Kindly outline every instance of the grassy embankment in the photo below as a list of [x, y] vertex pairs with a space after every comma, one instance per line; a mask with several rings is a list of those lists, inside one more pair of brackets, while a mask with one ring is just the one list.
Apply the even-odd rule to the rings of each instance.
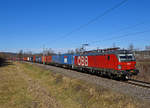
[[55, 74], [52, 72], [36, 66], [35, 65], [18, 63], [13, 63], [15, 64], [3, 67], [0, 67], [0, 108], [49, 108], [47, 107], [54, 108], [119, 108], [133, 108], [144, 107], [144, 108], [148, 107], [147, 104], [143, 103], [136, 99], [117, 93], [111, 91], [102, 87], [96, 87], [95, 85], [91, 85], [79, 80], [66, 77], [59, 74]]

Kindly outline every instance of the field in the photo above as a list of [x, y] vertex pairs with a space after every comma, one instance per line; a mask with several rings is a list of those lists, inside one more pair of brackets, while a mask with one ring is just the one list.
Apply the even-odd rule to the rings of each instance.
[[134, 78], [138, 80], [147, 81], [145, 82], [150, 82], [150, 59], [141, 59], [137, 60], [137, 66], [136, 64], [137, 70], [138, 68], [140, 73], [136, 76]]
[[71, 78], [57, 74], [43, 68], [33, 65], [25, 63], [14, 62], [0, 67], [0, 108], [148, 108], [149, 106], [148, 104], [142, 101], [132, 97], [111, 91], [111, 90], [103, 88], [104, 87], [98, 87], [95, 85], [91, 85], [86, 83], [86, 82]]

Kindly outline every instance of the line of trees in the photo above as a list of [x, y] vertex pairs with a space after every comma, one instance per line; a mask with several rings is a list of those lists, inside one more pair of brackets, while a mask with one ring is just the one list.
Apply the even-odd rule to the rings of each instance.
[[17, 55], [18, 58], [20, 58], [34, 55], [38, 56], [42, 56], [44, 52], [44, 55], [48, 56], [56, 54], [55, 53], [50, 47], [49, 49], [45, 49], [43, 52], [39, 53], [34, 53], [31, 51], [25, 52], [22, 50], [19, 51]]
[[[22, 50], [19, 51], [17, 55], [18, 59], [19, 58], [27, 56], [37, 55], [38, 56], [42, 56], [44, 52], [44, 55], [48, 56], [56, 54], [54, 51], [54, 49], [53, 51], [50, 47], [49, 49], [45, 49], [42, 53], [39, 53], [33, 54], [32, 51], [25, 52]], [[66, 53], [69, 54], [78, 54], [83, 52], [87, 50], [83, 47], [79, 48], [77, 48], [74, 50], [72, 49], [67, 51]], [[132, 43], [130, 44], [129, 45], [127, 49], [133, 51], [138, 51], [136, 52], [141, 51], [139, 48], [135, 48], [133, 44]], [[150, 45], [146, 45], [144, 51], [150, 51]], [[117, 47], [114, 42], [112, 46], [113, 48]], [[61, 54], [61, 52], [57, 53], [59, 54]]]

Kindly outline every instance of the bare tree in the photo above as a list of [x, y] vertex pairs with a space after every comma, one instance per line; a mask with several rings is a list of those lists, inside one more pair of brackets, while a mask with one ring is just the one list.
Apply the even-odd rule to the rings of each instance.
[[58, 52], [58, 55], [61, 55], [61, 52]]
[[32, 51], [27, 51], [29, 52], [25, 52], [24, 55], [28, 56], [32, 56]]
[[71, 54], [74, 54], [75, 53], [74, 50], [71, 50]]
[[150, 51], [150, 46], [145, 46], [145, 50]]
[[23, 50], [20, 50], [17, 56], [20, 58], [23, 57]]
[[74, 53], [79, 54], [85, 52], [87, 50], [83, 47], [79, 48], [76, 48]]
[[80, 52], [79, 48], [76, 48], [75, 51], [76, 54], [79, 54]]
[[74, 50], [69, 50], [68, 49], [67, 54], [74, 54]]
[[49, 56], [54, 54], [54, 52], [50, 47], [49, 49], [45, 51], [46, 55], [48, 55]]
[[133, 51], [134, 49], [134, 45], [131, 43], [128, 48], [129, 50]]

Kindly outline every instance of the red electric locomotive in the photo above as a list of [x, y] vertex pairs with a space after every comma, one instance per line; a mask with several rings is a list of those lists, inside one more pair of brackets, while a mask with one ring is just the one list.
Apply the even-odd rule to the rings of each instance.
[[111, 49], [97, 50], [95, 51], [97, 52], [87, 52], [83, 54], [78, 55], [74, 57], [74, 67], [87, 72], [91, 72], [95, 74], [102, 75], [106, 75], [112, 78], [120, 78], [127, 79], [133, 75], [137, 75], [139, 72], [136, 68], [136, 63], [135, 58], [132, 52], [128, 50], [119, 50], [119, 48], [109, 48]]

